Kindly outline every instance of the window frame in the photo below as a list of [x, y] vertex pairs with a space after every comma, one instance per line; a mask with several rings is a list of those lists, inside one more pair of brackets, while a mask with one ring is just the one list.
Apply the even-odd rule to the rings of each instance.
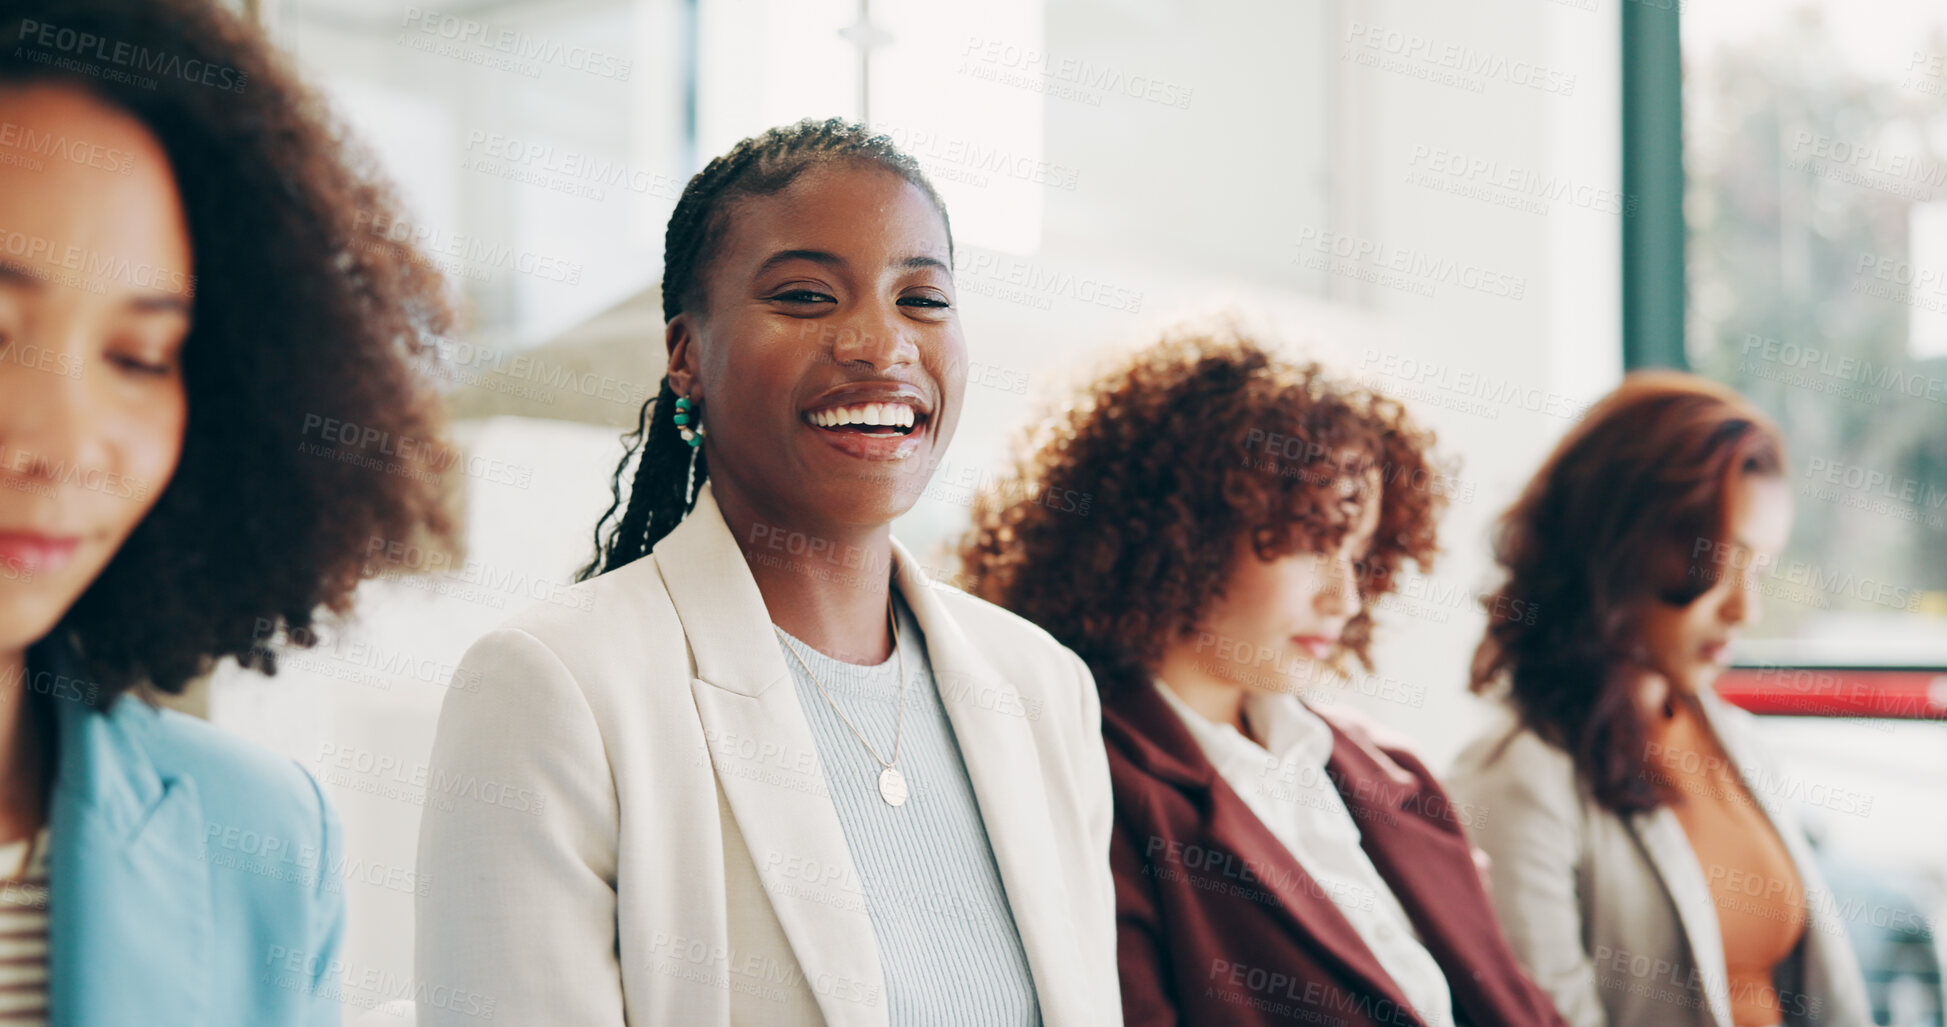
[[1621, 178], [1623, 195], [1637, 199], [1635, 215], [1622, 220], [1622, 330], [1624, 371], [1655, 367], [1689, 370], [1685, 346], [1687, 229], [1683, 204], [1685, 177], [1683, 160], [1680, 2], [1672, 1], [1667, 8], [1634, 1], [1620, 4], [1622, 61], [1621, 118], [1623, 136]]

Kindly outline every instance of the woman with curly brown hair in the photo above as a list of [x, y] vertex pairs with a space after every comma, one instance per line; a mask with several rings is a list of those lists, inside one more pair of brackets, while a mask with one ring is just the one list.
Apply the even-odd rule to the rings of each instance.
[[[271, 671], [267, 638], [349, 606], [368, 539], [450, 530], [426, 457], [438, 461], [439, 410], [411, 364], [419, 333], [444, 327], [440, 282], [406, 251], [353, 246], [358, 219], [392, 210], [390, 195], [342, 152], [337, 128], [260, 35], [211, 4], [189, 0], [0, 2], [0, 340], [0, 876], [0, 1021], [63, 1024], [336, 1024], [340, 1005], [330, 990], [343, 928], [338, 825], [308, 774], [197, 720], [154, 705], [227, 657]], [[412, 439], [413, 458], [372, 461], [318, 437], [324, 423], [360, 425], [356, 438]]]
[[[1370, 671], [1371, 603], [1389, 592], [1404, 561], [1430, 566], [1447, 477], [1430, 459], [1432, 440], [1393, 400], [1334, 382], [1315, 364], [1293, 364], [1245, 337], [1193, 332], [1172, 336], [1113, 367], [1035, 429], [1012, 479], [983, 500], [962, 554], [974, 591], [1037, 622], [1087, 660], [1101, 689], [1117, 819], [1112, 845], [1125, 1023], [1140, 1024], [1544, 1025], [1558, 1023], [1544, 995], [1525, 979], [1495, 924], [1467, 840], [1439, 785], [1416, 757], [1340, 713], [1316, 711], [1300, 699], [1354, 660]], [[1087, 495], [1087, 512], [1049, 499]]]
[[1493, 726], [1458, 759], [1450, 786], [1484, 813], [1478, 840], [1491, 857], [1493, 893], [1521, 958], [1574, 1027], [1806, 1027], [1871, 1023], [1858, 968], [1806, 842], [1781, 798], [1766, 786], [1778, 778], [1753, 739], [1748, 715], [1723, 703], [1710, 691], [1737, 632], [1758, 618], [1757, 588], [1791, 533], [1792, 503], [1782, 437], [1769, 419], [1733, 391], [1689, 374], [1642, 371], [1596, 405], [1560, 443], [1500, 523], [1495, 554], [1508, 575], [1492, 606], [1538, 610], [1533, 619], [1492, 615], [1474, 664], [1473, 688], [1505, 697], [1510, 722]]

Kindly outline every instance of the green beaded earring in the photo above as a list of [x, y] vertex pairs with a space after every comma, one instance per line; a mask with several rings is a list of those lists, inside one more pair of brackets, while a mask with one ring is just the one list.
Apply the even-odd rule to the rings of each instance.
[[693, 430], [690, 426], [693, 418], [691, 401], [686, 397], [677, 397], [674, 407], [673, 420], [678, 427], [680, 437], [693, 449], [701, 445], [706, 430], [700, 420], [700, 415], [695, 415], [696, 424]]

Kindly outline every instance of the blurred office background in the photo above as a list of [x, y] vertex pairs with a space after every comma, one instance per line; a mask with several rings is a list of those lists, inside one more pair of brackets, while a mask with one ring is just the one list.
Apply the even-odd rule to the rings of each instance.
[[1761, 711], [1835, 873], [1868, 902], [1851, 921], [1886, 1023], [1941, 1026], [1940, 954], [1931, 940], [1947, 894], [1947, 323], [1947, 8], [1920, 0], [1479, 0], [1463, 5], [1420, 0], [725, 0], [252, 0], [240, 6], [267, 25], [402, 189], [411, 223], [370, 223], [372, 233], [416, 236], [448, 275], [469, 316], [440, 365], [469, 460], [452, 475], [468, 528], [465, 554], [404, 553], [423, 572], [369, 583], [356, 621], [328, 628], [273, 681], [220, 672], [207, 693], [209, 716], [292, 755], [324, 780], [349, 830], [347, 1017], [391, 1024], [410, 983], [418, 811], [451, 798], [425, 772], [435, 715], [467, 643], [527, 603], [556, 601], [588, 553], [624, 428], [661, 375], [660, 260], [663, 226], [687, 177], [739, 138], [804, 116], [861, 118], [887, 131], [925, 164], [953, 214], [961, 311], [974, 362], [963, 423], [937, 487], [896, 529], [937, 567], [1022, 421], [1092, 358], [1186, 316], [1227, 310], [1409, 403], [1459, 462], [1441, 565], [1382, 610], [1377, 676], [1348, 682], [1343, 697], [1411, 735], [1438, 770], [1486, 717], [1463, 687], [1491, 572], [1490, 524], [1581, 410], [1632, 366], [1686, 366], [1742, 388], [1786, 425], [1799, 495], [1797, 529], [1727, 688]]

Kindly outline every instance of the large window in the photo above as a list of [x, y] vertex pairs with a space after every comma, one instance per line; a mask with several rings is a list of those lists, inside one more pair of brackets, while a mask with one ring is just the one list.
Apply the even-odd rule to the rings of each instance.
[[[1721, 690], [1760, 714], [1784, 773], [1764, 786], [1789, 797], [1821, 852], [1836, 909], [1859, 956], [1879, 1024], [1936, 1027], [1946, 1021], [1939, 922], [1947, 907], [1947, 792], [1947, 572], [1947, 6], [1905, 0], [1864, 6], [1829, 0], [1720, 0], [1681, 6], [1682, 262], [1686, 267], [1680, 351], [1664, 354], [1747, 394], [1780, 421], [1788, 440], [1797, 514], [1791, 545], [1762, 575], [1764, 617]], [[1649, 175], [1674, 163], [1674, 147], [1643, 132]], [[1655, 255], [1639, 241], [1637, 273], [1654, 278]], [[1658, 83], [1642, 82], [1637, 101], [1654, 105]]]
[[1788, 435], [1798, 503], [1791, 549], [1765, 574], [1767, 620], [1752, 633], [1774, 643], [1758, 652], [1771, 661], [1947, 666], [1947, 7], [1929, 2], [1886, 2], [1866, 8], [1833, 0], [1688, 4], [1682, 16], [1685, 215], [1688, 231], [1687, 357], [1694, 369], [1735, 386], [1778, 418]]

